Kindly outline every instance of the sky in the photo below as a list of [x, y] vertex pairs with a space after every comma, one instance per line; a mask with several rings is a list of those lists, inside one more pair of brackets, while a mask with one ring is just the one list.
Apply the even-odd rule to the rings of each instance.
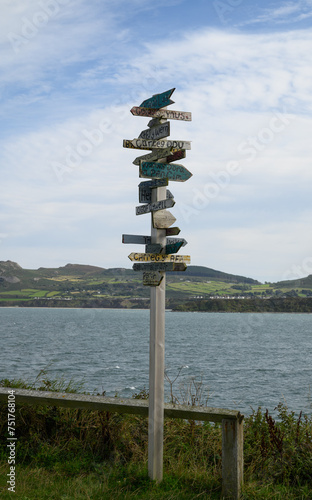
[[0, 170], [1, 180], [0, 213], [0, 261], [12, 260], [27, 269], [64, 266], [68, 263], [96, 265], [105, 268], [132, 268], [128, 255], [134, 251], [144, 252], [144, 246], [122, 244], [122, 234], [150, 235], [150, 214], [137, 216], [139, 173], [132, 160], [147, 152], [123, 148], [123, 139], [134, 139], [146, 128], [149, 119], [131, 115], [130, 109], [153, 95], [175, 88], [169, 109], [192, 112], [192, 122], [171, 120], [170, 139], [191, 141], [192, 147], [180, 162], [194, 175], [186, 182], [169, 182], [176, 204], [170, 211], [188, 244], [179, 252], [191, 256], [191, 264], [271, 282], [312, 275], [311, 137], [312, 85], [312, 0], [215, 0], [159, 0], [155, 2], [144, 0], [0, 0]]

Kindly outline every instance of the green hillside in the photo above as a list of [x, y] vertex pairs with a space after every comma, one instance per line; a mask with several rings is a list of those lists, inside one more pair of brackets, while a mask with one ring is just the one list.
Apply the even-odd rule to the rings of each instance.
[[[142, 285], [142, 273], [122, 268], [107, 269], [95, 266], [75, 264], [70, 264], [57, 268], [40, 268], [36, 270], [24, 269], [16, 263], [9, 261], [0, 261], [0, 305], [4, 306], [69, 307], [113, 307], [142, 308], [149, 307], [150, 289]], [[312, 295], [312, 276], [298, 280], [263, 284], [254, 279], [226, 273], [202, 266], [189, 266], [185, 272], [175, 273], [167, 273], [167, 281], [166, 294], [168, 308], [200, 310], [211, 310], [211, 302], [204, 305], [204, 301], [218, 301], [226, 299], [244, 301], [248, 299], [289, 299], [293, 298], [309, 299]], [[232, 305], [219, 305], [219, 310], [231, 310], [236, 307], [233, 301]], [[251, 307], [251, 301], [249, 305], [239, 306], [243, 311]]]

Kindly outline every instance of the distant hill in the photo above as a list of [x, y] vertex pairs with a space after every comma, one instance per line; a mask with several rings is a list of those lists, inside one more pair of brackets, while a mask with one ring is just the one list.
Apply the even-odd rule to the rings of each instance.
[[[209, 268], [201, 266], [188, 266], [184, 274], [190, 276], [196, 276], [224, 282], [252, 284], [260, 284], [260, 282], [256, 280], [237, 275], [230, 274], [219, 271]], [[172, 274], [179, 274], [177, 273], [169, 273]]]
[[[38, 279], [51, 278], [65, 276], [79, 277], [82, 278], [101, 277], [124, 274], [131, 276], [138, 274], [130, 269], [118, 268], [113, 268], [107, 269], [95, 266], [88, 265], [74, 264], [70, 263], [62, 267], [56, 268], [47, 268], [41, 267], [37, 270], [28, 270], [24, 269], [17, 263], [10, 261], [0, 261], [0, 277], [6, 281], [18, 283], [24, 279]], [[251, 284], [260, 284], [257, 280], [237, 275], [230, 274], [202, 266], [188, 266], [187, 270], [182, 274], [191, 277], [198, 277], [225, 282]], [[182, 273], [167, 273], [171, 275], [179, 275]]]
[[312, 275], [307, 276], [309, 277], [292, 280], [288, 280], [275, 283], [276, 288], [305, 288], [309, 289], [312, 288]]

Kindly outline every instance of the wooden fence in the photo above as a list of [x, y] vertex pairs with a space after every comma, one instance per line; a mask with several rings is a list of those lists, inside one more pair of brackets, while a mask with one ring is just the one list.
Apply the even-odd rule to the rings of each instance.
[[[239, 499], [243, 482], [243, 415], [238, 411], [207, 407], [197, 407], [169, 404], [165, 404], [164, 417], [203, 421], [208, 421], [222, 423], [222, 498], [231, 499]], [[42, 391], [6, 388], [0, 387], [0, 403], [8, 402], [8, 391], [14, 390], [16, 403], [20, 404], [43, 405], [104, 411], [133, 414], [137, 414], [148, 417], [148, 400], [142, 400], [123, 398], [112, 398], [100, 396]]]

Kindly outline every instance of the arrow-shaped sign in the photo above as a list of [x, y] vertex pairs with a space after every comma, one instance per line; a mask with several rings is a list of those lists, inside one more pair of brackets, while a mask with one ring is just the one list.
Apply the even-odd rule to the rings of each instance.
[[174, 254], [178, 252], [181, 247], [183, 246], [183, 242], [176, 242], [172, 244], [167, 244], [165, 247], [165, 251], [164, 253], [168, 255], [170, 254]]
[[143, 285], [146, 286], [159, 286], [164, 276], [158, 271], [152, 271], [146, 272], [147, 271], [143, 272]]
[[162, 138], [167, 137], [170, 135], [170, 123], [168, 122], [163, 123], [165, 124], [161, 124], [148, 129], [144, 130], [140, 133], [139, 138], [150, 140], [154, 140], [155, 139], [157, 140]]
[[133, 149], [141, 149], [146, 150], [170, 148], [178, 149], [182, 149], [191, 150], [191, 141], [171, 140], [162, 139], [158, 140], [151, 140], [136, 138], [132, 140], [123, 140], [123, 147]]
[[182, 263], [189, 264], [191, 259], [189, 255], [169, 254], [156, 254], [140, 253], [132, 252], [128, 257], [131, 261], [140, 262], [178, 262]]
[[174, 244], [180, 242], [182, 243], [182, 246], [186, 246], [188, 242], [185, 239], [181, 238], [177, 238], [167, 237], [166, 240], [167, 245]]
[[169, 164], [153, 162], [141, 162], [139, 175], [140, 177], [155, 178], [169, 178], [167, 180], [184, 182], [189, 179], [193, 175], [183, 165], [177, 164]]
[[175, 88], [169, 90], [162, 93], [153, 95], [152, 97], [146, 100], [141, 103], [140, 107], [158, 109], [162, 108], [174, 103], [170, 98], [175, 89]]
[[139, 186], [139, 189], [148, 189], [160, 187], [168, 186], [168, 179], [155, 179], [153, 180], [140, 182]]
[[167, 149], [156, 149], [152, 152], [148, 154], [137, 157], [133, 162], [134, 165], [138, 165], [139, 166], [141, 161], [150, 161], [157, 160], [163, 158], [167, 158], [167, 157], [172, 155], [174, 151], [170, 148], [165, 148]]
[[135, 263], [133, 266], [133, 270], [136, 271], [150, 272], [154, 271], [165, 272], [170, 272], [185, 271], [187, 267], [188, 266], [184, 263], [168, 262], [160, 263], [156, 263], [153, 262], [149, 263]]
[[159, 229], [166, 229], [170, 227], [176, 220], [176, 218], [167, 210], [161, 210], [156, 212], [152, 212], [152, 217], [153, 227]]
[[172, 119], [176, 120], [191, 121], [192, 117], [191, 112], [178, 111], [163, 109], [157, 109], [141, 107], [134, 107], [131, 109], [131, 113], [136, 116], [148, 117], [157, 118]]
[[179, 227], [171, 227], [173, 228], [168, 227], [167, 229], [166, 227], [166, 236], [174, 236], [179, 234], [181, 230], [180, 229]]
[[[139, 202], [142, 203], [151, 203], [152, 201], [152, 188], [140, 188], [139, 186]], [[172, 193], [167, 188], [166, 193], [166, 199], [173, 199], [174, 197]], [[164, 207], [166, 208], [170, 208], [169, 205], [168, 207]]]
[[146, 214], [146, 213], [159, 211], [161, 210], [165, 210], [166, 208], [170, 208], [174, 206], [175, 202], [171, 197], [170, 199], [162, 200], [144, 205], [136, 207], [136, 215]]
[[[139, 235], [135, 235], [123, 234], [122, 237], [122, 243], [127, 244], [136, 244], [151, 245], [151, 236]], [[166, 240], [166, 244], [173, 244], [178, 242], [182, 242], [182, 246], [184, 246], [188, 243], [185, 239], [181, 238], [167, 237]], [[174, 230], [178, 230], [178, 233], [174, 233], [177, 234], [180, 232], [179, 228], [169, 228], [165, 230], [167, 231], [166, 232]], [[159, 251], [150, 251], [146, 250], [146, 253], [161, 253], [160, 248]], [[161, 245], [158, 246], [161, 247]]]

